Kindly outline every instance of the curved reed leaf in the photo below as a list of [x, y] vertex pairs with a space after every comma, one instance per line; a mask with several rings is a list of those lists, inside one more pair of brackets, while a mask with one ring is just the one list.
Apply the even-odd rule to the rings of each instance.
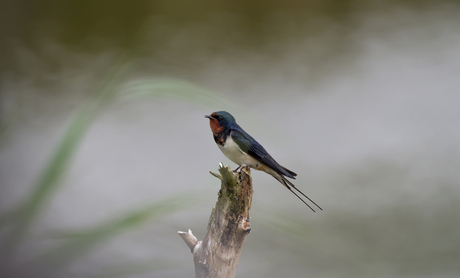
[[18, 115], [20, 110], [20, 105], [16, 105], [3, 119], [0, 119], [0, 140], [3, 139], [6, 132], [9, 128]]
[[214, 92], [204, 89], [192, 83], [180, 80], [163, 78], [154, 78], [152, 79], [146, 79], [133, 81], [126, 83], [120, 91], [119, 96], [123, 98], [127, 98], [144, 96], [165, 97], [180, 100], [193, 102], [204, 105], [213, 107], [218, 106], [236, 106], [226, 99], [218, 95]]
[[49, 276], [68, 266], [76, 260], [90, 253], [94, 248], [99, 247], [104, 243], [116, 236], [134, 229], [146, 223], [173, 213], [197, 203], [199, 193], [189, 193], [171, 197], [158, 201], [153, 204], [132, 211], [101, 224], [95, 227], [78, 231], [62, 231], [51, 233], [52, 238], [60, 241], [56, 246], [48, 250], [31, 262], [28, 268], [35, 269], [41, 273]]
[[[89, 128], [96, 118], [98, 114], [102, 112], [106, 106], [114, 101], [129, 97], [138, 97], [145, 96], [162, 97], [193, 102], [203, 105], [214, 106], [231, 105], [229, 102], [213, 93], [187, 82], [168, 79], [153, 79], [139, 80], [123, 84], [124, 77], [126, 77], [130, 65], [121, 60], [118, 66], [111, 68], [94, 92], [94, 97], [85, 106], [80, 109], [72, 119], [54, 153], [28, 196], [20, 205], [3, 215], [0, 222], [2, 229], [6, 230], [2, 249], [6, 258], [10, 258], [20, 244], [26, 239], [29, 234], [34, 222], [40, 215], [48, 202], [58, 190], [75, 153]], [[100, 226], [80, 233], [72, 233], [67, 235], [64, 243], [52, 250], [47, 251], [43, 258], [54, 257], [59, 264], [55, 264], [57, 268], [61, 268], [86, 253], [94, 246], [124, 230], [142, 223], [156, 215], [158, 216], [175, 211], [185, 206], [175, 204], [169, 199], [158, 203], [149, 208], [129, 213], [122, 217]]]
[[58, 188], [61, 180], [64, 175], [77, 148], [87, 130], [97, 114], [113, 97], [115, 87], [124, 73], [125, 67], [120, 67], [115, 68], [110, 71], [98, 87], [96, 91], [96, 97], [84, 107], [79, 110], [66, 130], [62, 139], [42, 174], [33, 188], [31, 193], [21, 205], [13, 211], [17, 212], [14, 219], [11, 224], [11, 228], [10, 233], [6, 236], [5, 247], [6, 252], [13, 252], [29, 231], [32, 223], [42, 210], [47, 201]]

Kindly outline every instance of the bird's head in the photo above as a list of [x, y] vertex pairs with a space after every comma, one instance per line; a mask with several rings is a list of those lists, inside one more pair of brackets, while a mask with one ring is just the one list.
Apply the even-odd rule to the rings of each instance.
[[229, 113], [225, 111], [217, 111], [219, 112], [214, 112], [210, 115], [205, 115], [205, 117], [210, 119], [210, 125], [212, 130], [214, 134], [217, 134], [230, 127], [235, 124], [236, 124], [236, 122], [233, 116]]

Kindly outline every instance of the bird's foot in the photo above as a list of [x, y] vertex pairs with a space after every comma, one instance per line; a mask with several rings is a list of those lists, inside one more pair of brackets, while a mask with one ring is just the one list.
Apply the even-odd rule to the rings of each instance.
[[234, 173], [241, 172], [242, 169], [247, 167], [250, 165], [240, 165], [233, 171]]

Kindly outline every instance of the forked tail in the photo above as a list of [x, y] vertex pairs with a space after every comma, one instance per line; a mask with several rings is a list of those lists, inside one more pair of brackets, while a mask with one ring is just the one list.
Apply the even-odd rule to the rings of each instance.
[[284, 177], [282, 176], [280, 177], [282, 178], [281, 180], [277, 179], [288, 189], [299, 199], [306, 205], [314, 212], [316, 212], [310, 205], [295, 192], [291, 189], [293, 188], [298, 192], [312, 203], [321, 210], [324, 210], [311, 199], [302, 192], [302, 191], [295, 187], [295, 185]]

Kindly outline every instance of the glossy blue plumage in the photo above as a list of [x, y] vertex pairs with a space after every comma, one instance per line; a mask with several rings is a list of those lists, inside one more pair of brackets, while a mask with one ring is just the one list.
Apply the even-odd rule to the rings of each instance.
[[295, 195], [311, 209], [314, 211], [312, 207], [291, 189], [293, 188], [302, 195], [314, 204], [321, 209], [318, 205], [292, 184], [286, 177], [294, 179], [297, 174], [289, 170], [277, 163], [265, 149], [265, 148], [239, 126], [233, 116], [229, 113], [225, 111], [218, 111], [204, 117], [210, 118], [210, 124], [214, 139], [221, 151], [231, 160], [241, 166], [249, 166], [252, 168], [263, 171], [271, 175], [281, 183]]

